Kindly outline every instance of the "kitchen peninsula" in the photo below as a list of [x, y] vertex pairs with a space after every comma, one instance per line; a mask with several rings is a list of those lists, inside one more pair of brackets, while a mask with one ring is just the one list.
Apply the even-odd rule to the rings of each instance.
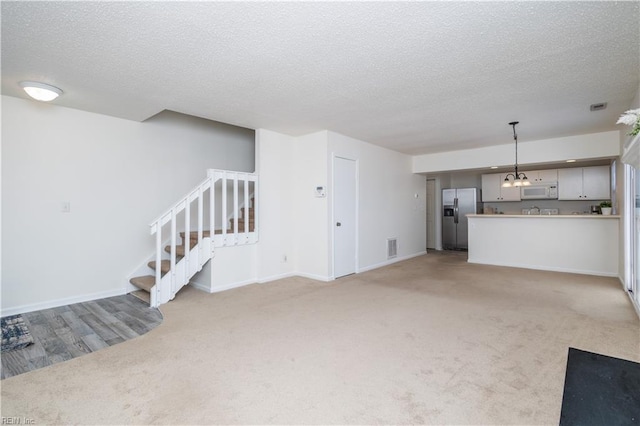
[[620, 217], [601, 215], [513, 215], [469, 214], [469, 228], [468, 259], [470, 263], [486, 264], [534, 269], [617, 277], [619, 273], [619, 237]]

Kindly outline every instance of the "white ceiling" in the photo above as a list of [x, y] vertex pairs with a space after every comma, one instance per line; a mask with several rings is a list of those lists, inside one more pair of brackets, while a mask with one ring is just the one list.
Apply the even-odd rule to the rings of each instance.
[[[31, 79], [59, 86], [65, 92], [54, 104], [140, 121], [166, 109], [250, 128], [266, 128], [294, 136], [326, 129], [410, 154], [416, 154], [512, 143], [510, 121], [519, 120], [518, 139], [524, 141], [626, 128], [614, 125], [620, 113], [629, 107], [640, 83], [640, 2], [6, 2], [2, 3], [2, 94], [25, 98], [17, 82]], [[590, 113], [589, 104], [608, 101], [608, 109]]]

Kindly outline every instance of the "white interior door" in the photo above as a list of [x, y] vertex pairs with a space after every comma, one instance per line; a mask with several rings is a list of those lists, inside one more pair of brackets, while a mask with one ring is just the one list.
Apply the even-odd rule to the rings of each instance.
[[339, 157], [334, 157], [333, 188], [334, 198], [333, 202], [334, 256], [334, 278], [356, 273], [356, 259], [357, 217], [356, 213], [357, 193], [357, 174], [356, 161]]

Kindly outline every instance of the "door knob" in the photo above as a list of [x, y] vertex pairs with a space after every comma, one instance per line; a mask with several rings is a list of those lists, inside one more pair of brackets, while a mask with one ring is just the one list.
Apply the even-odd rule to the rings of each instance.
[[341, 226], [341, 222], [337, 222], [336, 225], [336, 226], [340, 227]]

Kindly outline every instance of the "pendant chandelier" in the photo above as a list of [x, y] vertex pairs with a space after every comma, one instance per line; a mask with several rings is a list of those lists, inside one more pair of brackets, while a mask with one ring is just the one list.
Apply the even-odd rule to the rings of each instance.
[[516, 121], [508, 123], [513, 127], [513, 131], [515, 143], [515, 171], [506, 175], [502, 185], [502, 187], [513, 187], [527, 186], [531, 185], [525, 173], [518, 173], [518, 163], [517, 156], [518, 150], [517, 145], [518, 141], [515, 126], [520, 122]]

